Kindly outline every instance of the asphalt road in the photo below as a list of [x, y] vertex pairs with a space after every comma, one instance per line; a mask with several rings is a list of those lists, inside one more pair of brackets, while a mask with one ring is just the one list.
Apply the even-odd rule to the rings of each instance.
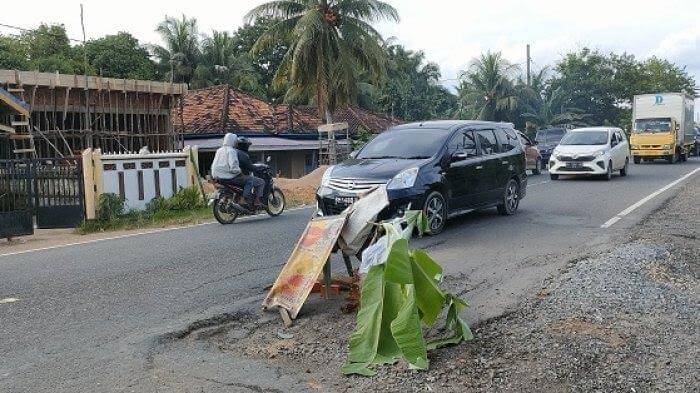
[[[311, 208], [288, 212], [275, 219], [256, 218], [225, 227], [215, 224], [0, 257], [0, 392], [68, 391], [158, 391], [159, 382], [168, 375], [158, 375], [147, 366], [162, 339], [182, 331], [194, 321], [258, 303], [267, 285], [272, 282], [311, 215]], [[472, 323], [497, 315], [517, 305], [519, 300], [537, 290], [547, 276], [562, 268], [568, 260], [604, 248], [621, 237], [629, 227], [676, 192], [674, 187], [628, 214], [608, 228], [600, 228], [613, 217], [641, 199], [700, 166], [698, 158], [679, 165], [655, 164], [633, 165], [627, 178], [614, 177], [610, 182], [588, 179], [549, 181], [548, 175], [531, 176], [527, 197], [514, 217], [501, 217], [493, 209], [452, 219], [443, 235], [416, 240], [413, 245], [424, 247], [444, 266], [449, 276], [445, 284], [464, 295], [473, 305], [467, 316]]]

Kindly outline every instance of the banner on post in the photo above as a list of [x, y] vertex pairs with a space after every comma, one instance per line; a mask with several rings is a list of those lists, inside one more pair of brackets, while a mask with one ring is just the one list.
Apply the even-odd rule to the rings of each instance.
[[319, 276], [335, 245], [347, 218], [346, 213], [336, 216], [315, 218], [310, 221], [296, 246], [263, 303], [263, 307], [267, 309], [277, 306], [286, 309], [293, 320], [305, 302]]

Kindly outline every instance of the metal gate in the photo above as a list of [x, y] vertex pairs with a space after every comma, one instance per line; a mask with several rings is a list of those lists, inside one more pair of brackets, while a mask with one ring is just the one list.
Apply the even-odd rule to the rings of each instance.
[[31, 160], [0, 160], [0, 238], [8, 238], [14, 236], [28, 235], [33, 234], [34, 227], [33, 222], [32, 178], [31, 173], [32, 169]]
[[25, 235], [33, 233], [33, 216], [36, 216], [36, 228], [71, 228], [77, 226], [84, 218], [84, 191], [81, 158], [70, 157], [68, 158], [34, 159], [0, 160], [0, 230], [0, 237]]

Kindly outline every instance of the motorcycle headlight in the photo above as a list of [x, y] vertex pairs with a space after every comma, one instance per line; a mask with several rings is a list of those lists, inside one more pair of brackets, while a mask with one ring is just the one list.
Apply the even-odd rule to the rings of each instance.
[[327, 187], [329, 184], [331, 177], [332, 172], [334, 168], [334, 166], [331, 166], [325, 171], [322, 177], [320, 186], [323, 187]]
[[387, 185], [387, 189], [404, 189], [408, 188], [413, 187], [417, 178], [418, 173], [419, 169], [417, 167], [413, 167], [405, 170], [396, 175]]

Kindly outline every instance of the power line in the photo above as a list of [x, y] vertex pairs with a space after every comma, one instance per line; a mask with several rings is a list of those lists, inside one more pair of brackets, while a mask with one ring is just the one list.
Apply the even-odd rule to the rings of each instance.
[[[0, 23], [0, 27], [3, 27], [18, 30], [22, 32], [39, 32], [39, 30], [37, 29], [33, 29], [16, 26], [3, 23]], [[61, 35], [48, 32], [40, 32], [40, 34], [43, 34], [51, 36], [58, 38], [64, 38]], [[66, 38], [70, 41], [78, 42], [82, 43], [84, 41], [77, 39], [71, 38], [66, 36]]]

